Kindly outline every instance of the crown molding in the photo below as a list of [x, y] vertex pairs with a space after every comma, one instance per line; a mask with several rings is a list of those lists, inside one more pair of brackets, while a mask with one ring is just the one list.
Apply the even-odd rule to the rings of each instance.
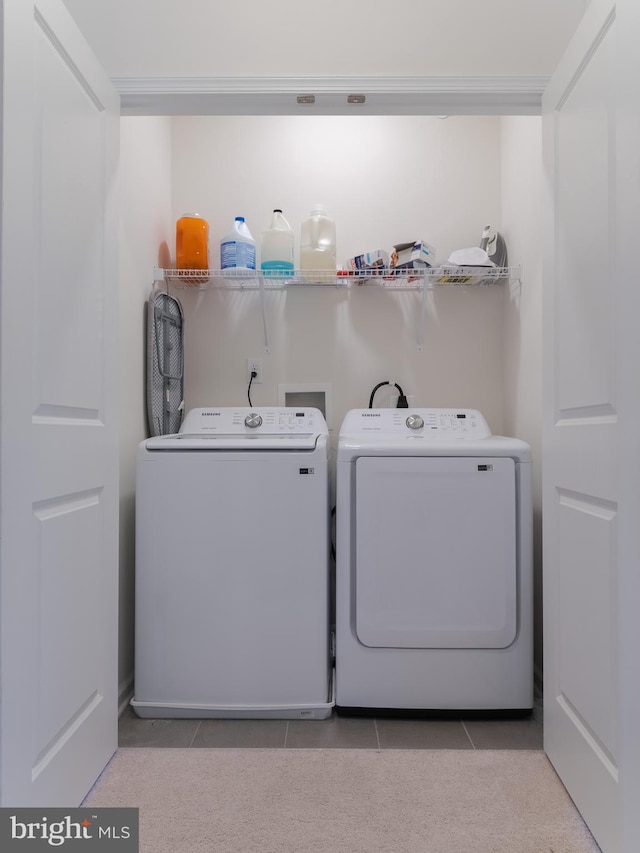
[[[448, 114], [535, 115], [541, 114], [541, 100], [548, 81], [548, 77], [348, 77], [157, 77], [152, 78], [126, 77], [111, 78], [120, 97], [123, 115], [347, 115], [360, 114], [379, 115]], [[365, 95], [365, 103], [347, 104], [347, 95]], [[315, 95], [315, 103], [297, 103], [297, 96]]]

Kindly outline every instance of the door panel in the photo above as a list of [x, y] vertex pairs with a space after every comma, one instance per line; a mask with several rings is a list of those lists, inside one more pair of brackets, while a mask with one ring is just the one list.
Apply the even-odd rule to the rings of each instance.
[[616, 222], [615, 91], [613, 86], [616, 53], [614, 4], [602, 1], [593, 2], [543, 98], [544, 157], [548, 191], [546, 250], [544, 280], [544, 418], [543, 441], [545, 704], [545, 749], [568, 790], [605, 853], [618, 851], [617, 818], [617, 581], [616, 545], [619, 492], [617, 476], [618, 402], [616, 396], [615, 319], [618, 295], [614, 243]]
[[412, 458], [360, 457], [356, 464], [356, 632], [361, 643], [374, 647], [423, 648], [506, 648], [515, 640], [517, 629], [516, 584], [516, 486], [514, 461], [509, 458]]
[[[34, 505], [34, 538], [40, 558], [38, 566], [40, 594], [38, 612], [39, 638], [37, 682], [39, 686], [38, 709], [38, 738], [40, 749], [56, 745], [59, 732], [66, 731], [67, 725], [88, 702], [98, 698], [93, 672], [96, 649], [91, 643], [78, 642], [78, 638], [90, 638], [94, 632], [91, 624], [95, 617], [90, 606], [77, 607], [78, 599], [88, 603], [99, 599], [100, 552], [95, 544], [102, 541], [101, 530], [103, 515], [99, 492], [91, 492], [83, 496], [68, 496]], [[73, 596], [68, 594], [69, 589], [75, 591]]]
[[101, 368], [102, 327], [101, 290], [103, 285], [104, 231], [101, 225], [105, 203], [105, 177], [104, 170], [106, 113], [97, 93], [78, 81], [77, 68], [68, 56], [63, 54], [49, 32], [38, 26], [36, 46], [38, 146], [36, 153], [36, 232], [39, 236], [36, 311], [37, 379], [35, 409], [55, 402], [56, 406], [86, 410], [97, 416], [103, 392], [103, 372]]
[[558, 603], [561, 614], [561, 641], [558, 651], [558, 674], [564, 702], [572, 706], [573, 714], [590, 733], [591, 740], [612, 760], [616, 747], [616, 720], [611, 711], [611, 704], [616, 688], [615, 654], [616, 648], [614, 627], [616, 623], [615, 600], [615, 565], [613, 559], [615, 551], [616, 511], [614, 506], [561, 493], [558, 511], [559, 524], [558, 539]]
[[614, 304], [604, 283], [611, 258], [612, 245], [610, 238], [615, 205], [611, 205], [610, 189], [614, 166], [611, 85], [612, 39], [605, 39], [594, 51], [580, 75], [566, 91], [562, 103], [556, 108], [557, 180], [557, 272], [562, 285], [558, 290], [557, 336], [558, 348], [558, 406], [561, 416], [574, 417], [582, 408], [587, 416], [614, 412], [612, 358]]
[[1, 662], [2, 694], [0, 729], [2, 756], [0, 799], [2, 805], [78, 805], [117, 747], [117, 512], [118, 508], [117, 339], [117, 277], [115, 183], [118, 143], [118, 99], [63, 6], [57, 0], [11, 1], [3, 3], [5, 90], [3, 117], [3, 210], [11, 212], [2, 219], [2, 361], [0, 453], [3, 471], [0, 511]]

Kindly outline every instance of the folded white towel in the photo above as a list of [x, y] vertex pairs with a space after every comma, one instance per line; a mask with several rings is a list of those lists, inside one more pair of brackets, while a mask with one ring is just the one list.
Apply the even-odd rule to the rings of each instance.
[[484, 266], [493, 267], [495, 265], [489, 258], [485, 250], [478, 247], [471, 247], [452, 251], [449, 257], [448, 263], [460, 266]]

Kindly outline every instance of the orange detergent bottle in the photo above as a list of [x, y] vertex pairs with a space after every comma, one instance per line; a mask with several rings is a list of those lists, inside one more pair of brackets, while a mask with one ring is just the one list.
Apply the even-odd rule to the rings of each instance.
[[176, 267], [180, 270], [205, 270], [209, 269], [208, 244], [208, 235], [209, 229], [208, 222], [197, 213], [189, 213], [183, 215], [176, 223]]

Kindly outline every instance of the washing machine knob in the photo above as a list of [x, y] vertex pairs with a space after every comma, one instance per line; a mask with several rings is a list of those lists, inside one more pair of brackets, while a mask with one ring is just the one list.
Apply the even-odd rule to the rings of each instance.
[[410, 415], [406, 420], [406, 424], [409, 428], [414, 430], [423, 428], [424, 424], [424, 421], [422, 417], [418, 415]]
[[256, 428], [260, 426], [263, 421], [261, 415], [254, 413], [249, 413], [245, 418], [244, 422], [246, 427], [252, 428]]

